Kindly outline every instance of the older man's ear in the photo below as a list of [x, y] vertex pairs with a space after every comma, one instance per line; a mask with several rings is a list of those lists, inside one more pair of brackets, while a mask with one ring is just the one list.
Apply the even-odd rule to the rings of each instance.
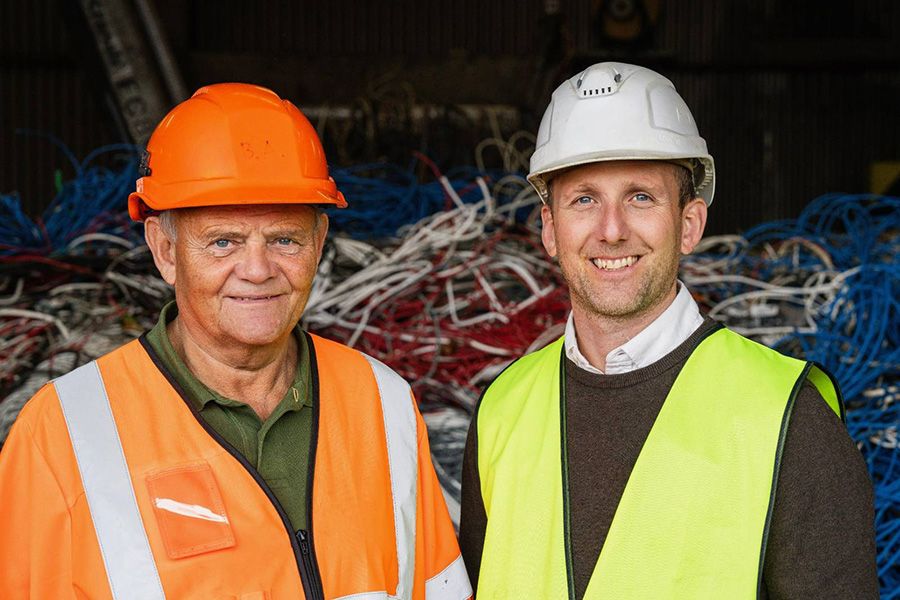
[[165, 281], [169, 284], [174, 286], [176, 282], [175, 253], [175, 243], [162, 226], [158, 216], [151, 216], [146, 218], [144, 225], [145, 229], [145, 239], [150, 250], [157, 268]]

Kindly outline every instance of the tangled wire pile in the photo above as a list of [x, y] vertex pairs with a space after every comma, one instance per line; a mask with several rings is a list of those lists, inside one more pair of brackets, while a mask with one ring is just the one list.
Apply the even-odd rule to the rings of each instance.
[[[440, 173], [437, 180], [452, 208], [434, 213], [398, 231], [396, 237], [376, 245], [343, 237], [335, 238], [322, 263], [303, 321], [309, 329], [342, 341], [386, 362], [410, 381], [433, 432], [432, 443], [442, 484], [450, 492], [452, 513], [459, 495], [462, 450], [468, 421], [481, 390], [510, 360], [559, 336], [567, 305], [566, 292], [557, 268], [542, 256], [535, 221], [517, 219], [516, 214], [532, 212], [538, 200], [525, 180], [517, 176], [503, 177], [490, 189], [485, 179], [477, 176], [473, 184], [458, 190]], [[455, 423], [451, 434], [440, 424]]]
[[[412, 383], [428, 426], [437, 471], [453, 512], [457, 514], [462, 450], [470, 417], [482, 388], [512, 360], [559, 337], [568, 312], [568, 295], [557, 266], [546, 258], [539, 242], [538, 200], [522, 177], [514, 174], [459, 172], [447, 178], [421, 156], [434, 175], [425, 184], [411, 171], [387, 165], [366, 165], [333, 173], [353, 208], [332, 213], [332, 233], [302, 322], [308, 329], [359, 348], [392, 366]], [[789, 354], [820, 362], [839, 379], [848, 407], [848, 428], [865, 456], [875, 483], [879, 570], [884, 598], [900, 597], [900, 472], [897, 429], [900, 406], [897, 401], [900, 373], [900, 200], [869, 196], [825, 196], [812, 202], [797, 220], [763, 224], [739, 236], [711, 236], [683, 263], [682, 278], [706, 311], [739, 332]], [[77, 180], [64, 184], [48, 215], [72, 214], [72, 218], [33, 224], [22, 215], [14, 198], [0, 196], [0, 235], [5, 242], [0, 261], [0, 440], [23, 402], [46, 380], [104, 353], [152, 326], [171, 289], [158, 277], [139, 234], [120, 207], [135, 175], [126, 155], [118, 172], [82, 164]]]

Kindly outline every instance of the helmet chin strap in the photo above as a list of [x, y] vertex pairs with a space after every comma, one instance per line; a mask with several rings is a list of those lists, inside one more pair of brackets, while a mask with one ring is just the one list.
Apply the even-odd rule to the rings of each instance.
[[140, 220], [142, 221], [149, 217], [159, 215], [162, 211], [157, 210], [150, 208], [144, 201], [140, 201], [138, 208], [140, 215]]

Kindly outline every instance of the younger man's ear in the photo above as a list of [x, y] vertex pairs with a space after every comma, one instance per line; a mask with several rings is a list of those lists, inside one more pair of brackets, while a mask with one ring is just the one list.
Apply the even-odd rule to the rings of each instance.
[[681, 247], [680, 249], [682, 254], [690, 254], [699, 242], [704, 232], [708, 213], [708, 208], [704, 200], [698, 197], [688, 202], [682, 211], [682, 224]]

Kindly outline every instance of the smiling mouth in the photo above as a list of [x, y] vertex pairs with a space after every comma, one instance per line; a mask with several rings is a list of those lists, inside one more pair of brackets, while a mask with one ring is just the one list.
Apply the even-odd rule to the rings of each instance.
[[595, 258], [590, 261], [599, 269], [609, 271], [620, 270], [632, 266], [638, 261], [640, 257], [635, 255], [620, 258], [610, 259]]
[[240, 302], [257, 302], [271, 300], [277, 298], [281, 296], [279, 293], [278, 295], [256, 296], [229, 296], [230, 299]]

